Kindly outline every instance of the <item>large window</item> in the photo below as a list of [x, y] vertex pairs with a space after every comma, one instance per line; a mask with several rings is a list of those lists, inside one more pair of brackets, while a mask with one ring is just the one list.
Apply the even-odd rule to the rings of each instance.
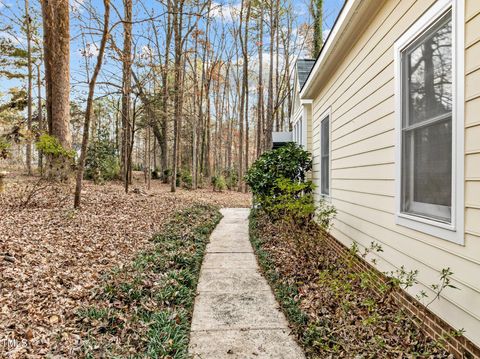
[[330, 196], [330, 136], [329, 132], [330, 126], [330, 117], [328, 114], [321, 122], [321, 145], [320, 143], [321, 151], [321, 191], [322, 195]]
[[439, 20], [417, 39], [402, 51], [402, 132], [402, 212], [422, 216], [451, 224], [452, 190], [452, 14], [449, 10]]
[[464, 151], [463, 147], [464, 83], [463, 11], [458, 10], [463, 6], [460, 0], [437, 0], [406, 32], [395, 44], [397, 119], [397, 203], [396, 220], [399, 224], [459, 243], [463, 243], [463, 171]]

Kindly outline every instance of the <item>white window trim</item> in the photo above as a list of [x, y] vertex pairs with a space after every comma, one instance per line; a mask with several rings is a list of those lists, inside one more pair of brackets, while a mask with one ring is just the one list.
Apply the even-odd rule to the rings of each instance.
[[[439, 0], [434, 4], [396, 41], [394, 48], [395, 70], [395, 104], [396, 122], [395, 126], [396, 138], [396, 194], [395, 203], [396, 207], [395, 218], [396, 224], [429, 234], [433, 236], [459, 244], [464, 246], [464, 130], [464, 114], [465, 110], [464, 93], [464, 83], [465, 79], [464, 62], [465, 43], [464, 36], [464, 0]], [[447, 224], [401, 212], [401, 202], [402, 134], [402, 109], [401, 98], [402, 94], [401, 61], [401, 52], [406, 47], [439, 19], [448, 9], [452, 9], [452, 48], [453, 54], [452, 58], [453, 74], [452, 135], [452, 224]]]
[[308, 105], [303, 105], [302, 118], [302, 123], [303, 121], [302, 128], [302, 135], [301, 133], [302, 139], [302, 143], [304, 147], [305, 150], [308, 150], [308, 138], [307, 140], [308, 132], [307, 134], [308, 128]]
[[[332, 179], [331, 181], [332, 175], [332, 137], [331, 139], [332, 131], [332, 123], [331, 108], [330, 106], [320, 117], [319, 127], [320, 135], [320, 172], [320, 196], [327, 201], [331, 201], [332, 195]], [[322, 128], [321, 124], [328, 116], [329, 122], [329, 171], [328, 175], [329, 187], [329, 194], [324, 194], [321, 189], [322, 183], [322, 169], [321, 165], [322, 157], [321, 159], [322, 151], [321, 147], [322, 145]]]

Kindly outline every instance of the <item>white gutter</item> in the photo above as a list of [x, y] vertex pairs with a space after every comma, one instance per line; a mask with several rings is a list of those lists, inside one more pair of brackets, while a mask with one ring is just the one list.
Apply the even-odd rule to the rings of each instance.
[[309, 76], [300, 93], [300, 99], [311, 99], [313, 96], [309, 93], [315, 83], [320, 73], [320, 70], [329, 58], [331, 53], [349, 22], [363, 0], [347, 0], [332, 30], [327, 39], [327, 41], [322, 48], [320, 55], [317, 59], [313, 68]]

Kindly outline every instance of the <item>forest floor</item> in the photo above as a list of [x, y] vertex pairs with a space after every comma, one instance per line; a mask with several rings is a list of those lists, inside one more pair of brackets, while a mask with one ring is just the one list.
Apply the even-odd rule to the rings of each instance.
[[77, 311], [87, 305], [95, 295], [103, 277], [115, 268], [120, 268], [140, 253], [153, 247], [152, 238], [172, 216], [176, 212], [196, 203], [208, 204], [220, 207], [249, 207], [251, 195], [235, 192], [216, 193], [209, 189], [191, 191], [180, 189], [175, 193], [169, 192], [169, 186], [152, 180], [152, 190], [146, 191], [139, 175], [133, 184], [131, 193], [125, 194], [120, 183], [109, 183], [98, 186], [85, 182], [81, 210], [73, 210], [73, 187], [69, 186], [38, 183], [38, 179], [16, 176], [7, 179], [7, 190], [0, 197], [0, 356], [39, 358], [58, 351], [58, 343], [78, 343], [80, 335], [76, 330]]

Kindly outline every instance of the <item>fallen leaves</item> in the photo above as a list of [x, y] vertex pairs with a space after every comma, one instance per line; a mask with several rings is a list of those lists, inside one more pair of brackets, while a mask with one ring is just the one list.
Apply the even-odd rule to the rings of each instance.
[[280, 222], [272, 223], [257, 211], [252, 226], [252, 240], [256, 247], [259, 260], [275, 288], [277, 296], [289, 318], [295, 333], [305, 349], [308, 357], [315, 358], [406, 358], [414, 357], [431, 358], [452, 358], [440, 345], [424, 335], [413, 321], [403, 313], [401, 309], [394, 301], [388, 288], [381, 295], [372, 285], [372, 281], [376, 279], [367, 271], [361, 272], [353, 269], [355, 257], [342, 254], [325, 241], [319, 228], [313, 225], [302, 228], [295, 228]]
[[17, 183], [9, 183], [6, 191], [0, 197], [0, 339], [28, 340], [28, 345], [12, 349], [0, 348], [1, 356], [16, 358], [40, 358], [53, 353], [69, 356], [70, 349], [78, 347], [80, 334], [75, 324], [77, 310], [94, 299], [101, 279], [114, 268], [120, 268], [137, 254], [152, 247], [151, 238], [174, 212], [194, 202], [200, 202], [229, 207], [243, 207], [250, 205], [250, 195], [235, 192], [215, 193], [210, 190], [188, 191], [179, 189], [175, 194], [169, 193], [169, 186], [153, 181], [151, 191], [125, 194], [120, 183], [110, 183], [103, 186], [95, 186], [87, 182], [84, 191], [81, 210], [75, 211], [72, 207], [73, 199], [71, 186], [51, 185], [35, 193], [22, 209], [28, 186], [32, 187], [32, 181], [15, 179]]

